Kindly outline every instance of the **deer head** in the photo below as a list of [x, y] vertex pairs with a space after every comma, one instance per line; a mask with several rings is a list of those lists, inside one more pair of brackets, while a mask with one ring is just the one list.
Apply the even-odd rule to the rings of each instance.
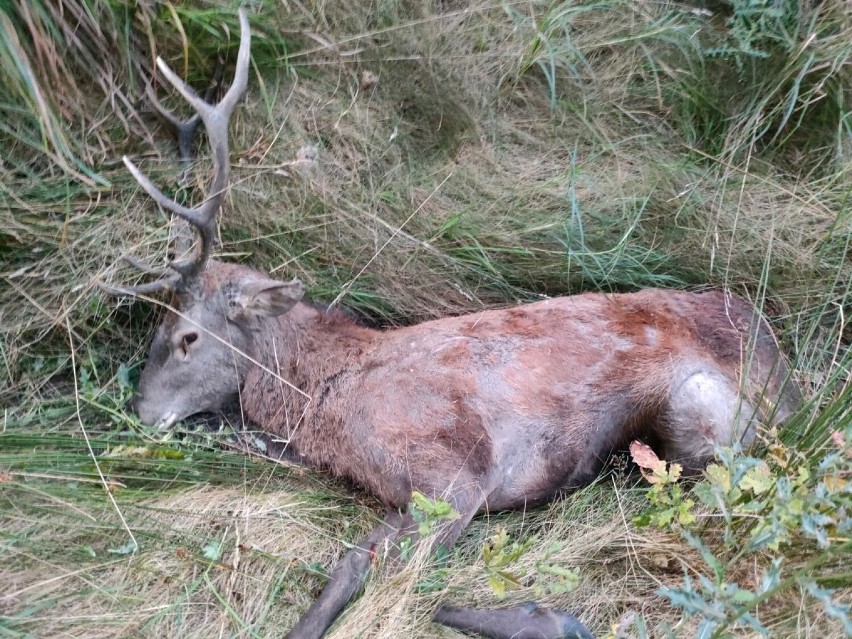
[[[302, 286], [299, 281], [281, 282], [248, 267], [209, 260], [216, 231], [216, 216], [224, 200], [230, 177], [228, 134], [229, 120], [247, 85], [251, 35], [245, 10], [239, 10], [241, 37], [233, 83], [221, 101], [214, 105], [209, 104], [175, 74], [162, 59], [157, 58], [157, 65], [164, 76], [194, 109], [206, 129], [213, 162], [213, 173], [208, 198], [194, 207], [183, 206], [169, 198], [125, 156], [124, 163], [146, 193], [164, 209], [173, 213], [197, 231], [198, 239], [189, 256], [171, 261], [166, 271], [160, 272], [133, 259], [130, 263], [158, 277], [153, 281], [130, 287], [104, 287], [112, 294], [149, 294], [163, 290], [172, 291], [170, 307], [152, 342], [148, 361], [141, 375], [139, 393], [132, 403], [142, 421], [167, 427], [182, 418], [198, 412], [218, 409], [237, 395], [247, 364], [244, 355], [250, 352], [253, 334], [264, 319], [285, 313], [302, 298]], [[157, 100], [153, 102], [162, 115], [164, 110]], [[167, 122], [176, 123], [176, 118], [166, 117]]]

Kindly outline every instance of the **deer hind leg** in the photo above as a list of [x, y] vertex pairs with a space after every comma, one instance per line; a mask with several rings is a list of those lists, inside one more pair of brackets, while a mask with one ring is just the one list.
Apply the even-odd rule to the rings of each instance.
[[[533, 602], [515, 608], [492, 610], [486, 610], [446, 605], [439, 606], [433, 617], [434, 622], [466, 632], [472, 632], [491, 639], [592, 639], [592, 635], [576, 618], [567, 613], [540, 608]], [[450, 549], [473, 517], [487, 502], [487, 495], [499, 484], [495, 473], [492, 481], [485, 480], [481, 483], [471, 483], [465, 486], [455, 485], [449, 500], [460, 514], [460, 518], [445, 524], [435, 537], [434, 544]]]
[[434, 621], [464, 632], [472, 632], [491, 639], [593, 639], [593, 636], [577, 618], [568, 613], [541, 608], [536, 603], [528, 603], [517, 607], [497, 610], [483, 610], [443, 605], [439, 607], [434, 616]]
[[705, 369], [689, 373], [670, 394], [668, 407], [663, 416], [663, 430], [662, 435], [663, 453], [666, 460], [679, 462], [687, 472], [694, 473], [700, 471], [713, 456], [715, 445], [727, 446], [739, 441], [744, 447], [751, 446], [755, 436], [755, 409], [749, 401], [743, 398], [736, 383], [717, 370]]

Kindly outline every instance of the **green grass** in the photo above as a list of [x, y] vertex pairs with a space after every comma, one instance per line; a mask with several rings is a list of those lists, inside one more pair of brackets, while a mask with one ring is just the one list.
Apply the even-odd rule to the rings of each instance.
[[[823, 456], [828, 435], [850, 421], [852, 241], [852, 28], [845, 3], [716, 3], [707, 12], [676, 3], [588, 2], [421, 4], [383, 0], [369, 5], [343, 0], [310, 10], [268, 1], [254, 5], [251, 89], [231, 124], [233, 183], [221, 220], [222, 256], [303, 280], [314, 299], [335, 300], [381, 324], [396, 325], [584, 290], [728, 287], [756, 303], [768, 316], [810, 402], [779, 436], [811, 468]], [[219, 55], [231, 65], [237, 27], [235, 7], [196, 2], [148, 7], [96, 0], [56, 3], [13, 0], [0, 13], [0, 478], [0, 632], [9, 636], [268, 636], [290, 626], [322, 585], [316, 568], [326, 568], [376, 520], [376, 503], [334, 479], [243, 454], [227, 430], [192, 428], [163, 440], [124, 410], [161, 309], [154, 304], [106, 299], [95, 287], [99, 280], [130, 282], [136, 275], [119, 260], [127, 253], [162, 264], [167, 253], [168, 227], [119, 162], [128, 153], [166, 189], [177, 189], [178, 169], [170, 142], [141, 97], [156, 54], [203, 88]], [[703, 571], [700, 554], [677, 531], [635, 527], [632, 517], [645, 507], [647, 490], [630, 479], [609, 476], [596, 485], [538, 511], [476, 519], [445, 574], [441, 593], [421, 586], [435, 572], [421, 556], [400, 573], [371, 580], [362, 599], [350, 606], [332, 636], [455, 637], [427, 621], [437, 599], [486, 606], [497, 604], [480, 560], [482, 544], [502, 525], [517, 539], [538, 534], [534, 547], [519, 563], [530, 571], [557, 541], [561, 549], [547, 560], [580, 572], [580, 587], [544, 600], [576, 612], [601, 635], [630, 611], [641, 613], [652, 633], [681, 618], [656, 591]], [[802, 590], [792, 589], [762, 610], [775, 636], [840, 637], [843, 630]], [[781, 551], [792, 571], [820, 552], [799, 538]], [[831, 563], [823, 574], [848, 602], [850, 578]], [[208, 163], [203, 145], [188, 194], [203, 194]], [[701, 512], [702, 539], [722, 538], [720, 520], [709, 510]], [[772, 557], [765, 552], [734, 576], [746, 585]], [[305, 146], [318, 151], [315, 167], [293, 164]], [[533, 599], [534, 584], [526, 583], [509, 601]], [[362, 71], [376, 74], [376, 86], [362, 86]], [[158, 84], [167, 105], [181, 106]]]

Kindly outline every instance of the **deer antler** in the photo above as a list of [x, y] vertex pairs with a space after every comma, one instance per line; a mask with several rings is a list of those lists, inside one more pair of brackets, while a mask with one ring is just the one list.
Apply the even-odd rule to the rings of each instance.
[[[187, 259], [171, 261], [168, 267], [174, 273], [162, 272], [157, 280], [136, 286], [120, 287], [109, 287], [110, 292], [129, 294], [147, 294], [166, 288], [183, 291], [188, 289], [205, 267], [214, 240], [216, 215], [222, 203], [229, 183], [230, 173], [228, 137], [228, 124], [234, 108], [247, 87], [251, 35], [247, 15], [244, 9], [239, 10], [241, 37], [233, 83], [221, 101], [214, 105], [209, 104], [175, 74], [161, 58], [157, 57], [157, 65], [163, 75], [194, 109], [204, 124], [213, 157], [213, 173], [208, 198], [195, 207], [186, 207], [168, 197], [125, 155], [122, 160], [145, 192], [162, 207], [186, 221], [198, 230], [200, 240], [192, 254]], [[171, 114], [155, 99], [155, 108], [165, 117]], [[145, 267], [145, 271], [150, 273], [152, 269]], [[177, 120], [172, 116], [169, 120]]]
[[[149, 82], [146, 86], [146, 97], [163, 122], [170, 127], [177, 143], [179, 160], [182, 166], [181, 185], [184, 186], [187, 181], [192, 162], [192, 143], [201, 121], [201, 116], [197, 112], [190, 117], [182, 120], [171, 110], [164, 106], [157, 96]], [[221, 86], [223, 78], [224, 64], [222, 58], [218, 58], [215, 65], [213, 79], [204, 94], [203, 101], [210, 103], [216, 92]]]

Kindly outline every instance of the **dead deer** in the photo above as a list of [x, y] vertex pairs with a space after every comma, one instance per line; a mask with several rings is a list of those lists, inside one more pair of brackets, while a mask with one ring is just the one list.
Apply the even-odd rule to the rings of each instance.
[[[160, 279], [134, 287], [112, 287], [112, 292], [132, 294], [172, 291], [172, 306], [156, 333], [133, 406], [143, 422], [168, 426], [194, 413], [216, 410], [239, 396], [245, 415], [284, 442], [308, 465], [355, 481], [382, 501], [388, 510], [383, 522], [341, 560], [324, 591], [287, 636], [293, 638], [321, 637], [363, 582], [376, 548], [414, 534], [412, 515], [405, 509], [414, 491], [449, 501], [461, 517], [442, 526], [432, 543], [450, 548], [477, 512], [530, 507], [590, 483], [610, 454], [638, 438], [653, 444], [662, 456], [696, 472], [712, 457], [715, 445], [752, 444], [757, 422], [780, 423], [796, 409], [800, 398], [769, 327], [750, 304], [728, 293], [647, 290], [626, 294], [586, 293], [387, 330], [363, 327], [341, 312], [305, 303], [300, 281], [280, 282], [253, 268], [209, 259], [217, 215], [229, 184], [228, 122], [247, 85], [250, 37], [245, 11], [240, 11], [241, 39], [233, 84], [220, 103], [210, 106], [158, 59], [160, 71], [199, 114], [205, 126], [214, 162], [209, 199], [190, 209], [170, 200], [125, 157], [124, 161], [143, 189], [161, 206], [197, 228], [198, 240], [190, 258], [174, 261]], [[529, 606], [488, 612], [442, 605], [435, 615], [439, 622], [492, 637], [591, 637], [573, 616]]]

